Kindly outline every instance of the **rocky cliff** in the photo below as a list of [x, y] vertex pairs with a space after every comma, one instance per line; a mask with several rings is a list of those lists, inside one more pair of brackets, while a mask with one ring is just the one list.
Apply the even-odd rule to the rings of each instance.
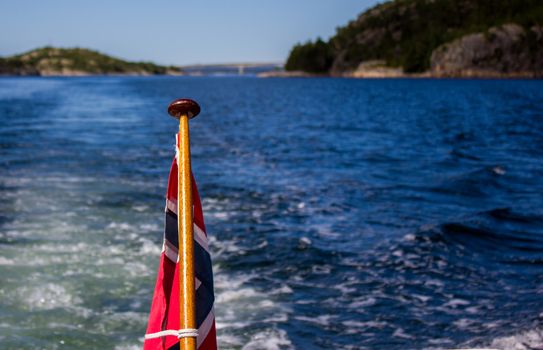
[[393, 0], [376, 6], [363, 13], [345, 26], [338, 29], [336, 35], [326, 41], [321, 40], [295, 45], [286, 63], [286, 69], [339, 76], [372, 77], [414, 76], [460, 77], [541, 77], [543, 42], [542, 34], [543, 22], [543, 1], [539, 0]]
[[494, 27], [485, 32], [466, 35], [449, 43], [443, 44], [432, 52], [430, 73], [434, 76], [444, 77], [543, 77], [543, 27], [535, 26], [527, 30], [516, 24], [507, 24], [499, 27]]

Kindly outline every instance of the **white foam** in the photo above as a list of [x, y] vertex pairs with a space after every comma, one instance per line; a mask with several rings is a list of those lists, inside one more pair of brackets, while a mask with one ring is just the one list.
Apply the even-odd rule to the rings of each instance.
[[221, 293], [220, 294], [217, 298], [217, 302], [222, 303], [230, 302], [238, 300], [244, 300], [244, 299], [253, 297], [258, 296], [258, 293], [252, 288], [241, 288], [243, 289], [225, 291]]
[[435, 279], [429, 279], [424, 282], [424, 285], [428, 287], [432, 287], [437, 289], [441, 289], [444, 287], [444, 283], [442, 281]]
[[220, 344], [219, 348], [230, 348], [234, 347], [239, 348], [242, 344], [243, 346], [243, 341], [240, 337], [232, 335], [219, 333], [217, 336], [217, 339], [219, 346]]
[[132, 209], [139, 212], [142, 212], [148, 209], [149, 207], [146, 205], [134, 205], [133, 204]]
[[274, 302], [271, 300], [263, 300], [258, 303], [258, 309], [269, 308], [271, 308], [275, 306]]
[[319, 325], [322, 326], [328, 326], [332, 323], [330, 322], [338, 316], [335, 315], [320, 315], [316, 317], [297, 316], [293, 318], [297, 320]]
[[24, 286], [16, 291], [23, 304], [27, 305], [30, 309], [48, 310], [58, 308], [65, 308], [80, 304], [82, 302], [80, 298], [71, 294], [62, 286], [58, 284], [49, 283], [32, 287]]
[[415, 294], [411, 294], [412, 297], [417, 299], [423, 303], [427, 303], [431, 298], [431, 297], [423, 295]]
[[124, 222], [122, 223], [112, 222], [105, 228], [113, 230], [117, 230], [126, 231], [135, 230], [135, 227], [132, 225], [128, 223]]
[[[439, 345], [443, 346], [446, 344], [454, 344], [454, 343], [451, 339], [447, 338], [438, 338], [434, 339], [430, 339], [429, 338], [428, 343], [434, 345]], [[483, 350], [485, 349], [481, 349], [479, 350]], [[466, 350], [465, 348], [464, 350]]]
[[275, 299], [283, 295], [292, 293], [292, 289], [285, 284], [263, 291], [253, 288], [251, 280], [259, 276], [255, 274], [224, 274], [219, 267], [215, 269], [216, 323], [220, 348], [239, 348], [243, 346], [243, 349], [288, 349], [291, 345], [285, 333], [274, 328], [265, 330], [250, 330], [254, 324], [265, 324], [273, 328], [278, 323], [287, 322], [289, 310]]
[[140, 241], [143, 244], [140, 248], [139, 253], [142, 255], [157, 257], [160, 255], [161, 250], [161, 246], [156, 244], [150, 240], [149, 239], [141, 238]]
[[392, 336], [395, 337], [405, 339], [414, 339], [415, 337], [406, 333], [405, 332], [402, 328], [397, 328], [394, 332]]
[[0, 265], [14, 265], [14, 261], [0, 256]]
[[407, 234], [404, 236], [404, 240], [407, 241], [414, 241], [416, 238], [417, 237], [413, 234]]
[[480, 307], [474, 306], [470, 307], [469, 307], [464, 310], [466, 312], [472, 314], [476, 314], [480, 312]]
[[242, 347], [242, 350], [279, 350], [294, 349], [291, 342], [288, 338], [287, 334], [284, 330], [278, 329], [272, 329], [268, 330], [254, 334], [251, 338], [249, 342]]
[[312, 243], [311, 239], [307, 237], [301, 237], [299, 240], [298, 244], [298, 248], [301, 249], [305, 249], [311, 245]]
[[361, 321], [350, 320], [348, 321], [343, 321], [342, 324], [347, 327], [352, 328], [376, 328], [380, 329], [384, 328], [387, 324], [386, 322], [372, 321], [361, 322]]
[[161, 227], [157, 224], [140, 224], [139, 227], [138, 231], [139, 233], [152, 232], [162, 232], [162, 231]]
[[336, 289], [342, 292], [342, 294], [346, 294], [353, 293], [357, 291], [357, 288], [355, 287], [349, 287], [353, 285], [353, 283], [341, 283], [343, 284], [338, 284], [333, 286], [333, 287], [331, 288]]
[[87, 251], [91, 249], [88, 244], [81, 242], [76, 243], [78, 244], [60, 244], [55, 242], [51, 244], [43, 244], [35, 245], [31, 248], [33, 252], [41, 252], [64, 253], [77, 253]]
[[264, 248], [268, 246], [268, 242], [265, 240], [263, 241], [256, 246], [255, 247], [255, 248], [260, 249]]
[[285, 294], [292, 294], [293, 292], [293, 290], [287, 285], [282, 285], [281, 287], [273, 290], [269, 292], [270, 295]]
[[277, 314], [271, 317], [266, 318], [262, 319], [262, 323], [283, 323], [288, 322], [289, 318], [288, 315], [283, 313], [284, 314]]
[[515, 335], [498, 338], [493, 340], [490, 346], [501, 350], [526, 350], [539, 349], [543, 348], [543, 331], [541, 328], [537, 328]]
[[107, 315], [108, 320], [114, 320], [118, 322], [120, 321], [131, 324], [131, 323], [138, 324], [145, 324], [145, 321], [146, 323], [148, 317], [147, 313], [138, 312], [130, 311], [126, 311], [124, 312], [115, 312]]
[[458, 328], [463, 330], [468, 329], [469, 329], [470, 326], [473, 325], [474, 321], [469, 319], [463, 318], [462, 318], [453, 322], [454, 325]]
[[457, 298], [458, 299], [453, 299], [444, 304], [443, 307], [454, 308], [456, 308], [460, 306], [465, 306], [470, 304], [470, 302], [466, 300]]
[[356, 309], [358, 309], [374, 305], [377, 301], [375, 298], [371, 297], [364, 297], [357, 299], [356, 300], [349, 304], [349, 308]]
[[497, 167], [492, 168], [493, 173], [494, 173], [498, 175], [505, 175], [506, 173], [505, 169], [499, 166], [495, 166]]
[[229, 214], [227, 212], [223, 211], [214, 211], [206, 213], [206, 216], [209, 216], [219, 220], [226, 220], [229, 218]]
[[320, 265], [316, 265], [312, 266], [312, 272], [315, 274], [330, 274], [332, 268], [330, 265], [326, 265], [318, 266]]
[[142, 343], [135, 343], [133, 344], [122, 344], [116, 345], [114, 349], [117, 350], [141, 350], [142, 345], [140, 344]]
[[334, 231], [334, 229], [326, 225], [321, 225], [315, 227], [319, 236], [324, 238], [327, 239], [334, 239], [339, 238], [341, 237], [340, 233]]
[[218, 248], [218, 251], [213, 254], [215, 259], [220, 259], [224, 253], [234, 253], [243, 254], [246, 250], [241, 247], [233, 240], [224, 240], [220, 241], [216, 240], [214, 236], [208, 236], [209, 245]]
[[151, 270], [150, 267], [141, 262], [137, 261], [128, 261], [123, 265], [123, 269], [126, 270], [131, 277], [137, 277], [142, 276], [149, 275]]
[[246, 322], [232, 321], [233, 319], [237, 319], [237, 315], [231, 310], [222, 310], [223, 313], [226, 313], [226, 317], [218, 315], [216, 321], [216, 329], [218, 330], [229, 329], [243, 329], [251, 325], [251, 323], [250, 322]]

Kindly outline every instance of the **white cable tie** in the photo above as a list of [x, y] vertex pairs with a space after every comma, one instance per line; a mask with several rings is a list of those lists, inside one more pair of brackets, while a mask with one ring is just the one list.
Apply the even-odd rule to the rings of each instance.
[[159, 338], [165, 336], [175, 336], [179, 338], [198, 337], [198, 331], [197, 329], [187, 328], [189, 329], [171, 330], [166, 330], [154, 333], [146, 334], [144, 338], [145, 339], [150, 339]]

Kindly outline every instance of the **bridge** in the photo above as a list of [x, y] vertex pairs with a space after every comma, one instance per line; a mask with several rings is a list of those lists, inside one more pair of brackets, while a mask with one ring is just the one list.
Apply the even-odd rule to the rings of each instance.
[[246, 75], [244, 74], [254, 75], [262, 72], [271, 71], [283, 68], [283, 63], [232, 63], [230, 64], [201, 64], [184, 66], [180, 67], [182, 71], [190, 75]]

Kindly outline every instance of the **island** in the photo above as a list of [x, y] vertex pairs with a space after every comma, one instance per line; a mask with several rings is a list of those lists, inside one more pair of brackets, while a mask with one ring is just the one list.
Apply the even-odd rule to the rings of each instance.
[[148, 62], [131, 62], [109, 56], [93, 50], [82, 48], [65, 48], [43, 47], [18, 55], [0, 58], [0, 75], [19, 76], [77, 76], [100, 75], [181, 75], [182, 71], [179, 67], [171, 66], [163, 66]]
[[395, 0], [380, 4], [366, 11], [345, 26], [338, 28], [336, 34], [326, 41], [319, 38], [293, 47], [285, 65], [286, 72], [276, 75], [283, 76], [321, 75], [365, 78], [372, 77], [500, 77], [543, 78], [543, 1], [539, 0]]

